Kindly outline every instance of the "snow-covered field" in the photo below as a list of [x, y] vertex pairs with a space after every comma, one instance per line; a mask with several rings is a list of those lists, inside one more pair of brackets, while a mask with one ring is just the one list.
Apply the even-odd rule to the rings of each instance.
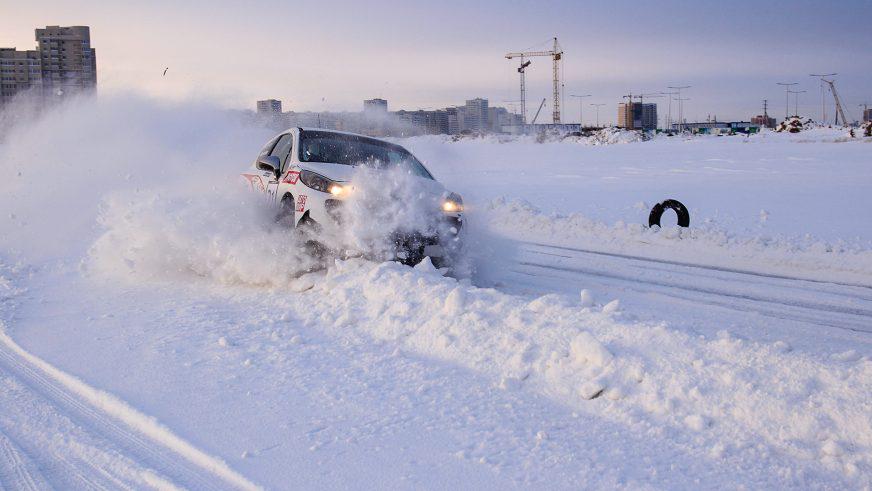
[[[469, 272], [452, 279], [425, 262], [414, 268], [351, 259], [294, 280], [298, 259], [287, 231], [276, 230], [261, 202], [238, 185], [238, 174], [271, 134], [205, 104], [169, 104], [129, 96], [79, 102], [15, 129], [0, 144], [0, 484], [16, 489], [167, 488], [639, 488], [868, 489], [872, 484], [872, 229], [867, 215], [872, 206], [872, 141], [850, 140], [839, 130], [729, 137], [669, 138], [623, 143], [624, 136], [543, 143], [522, 139], [451, 140], [429, 136], [402, 141], [450, 188], [465, 195]], [[646, 227], [649, 206], [668, 197], [682, 200], [692, 212], [690, 229]]]

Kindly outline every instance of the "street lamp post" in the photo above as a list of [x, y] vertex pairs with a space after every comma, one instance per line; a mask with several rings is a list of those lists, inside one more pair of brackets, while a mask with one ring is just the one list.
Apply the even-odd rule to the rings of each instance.
[[794, 94], [795, 100], [795, 112], [794, 116], [798, 118], [798, 94], [808, 92], [804, 90], [800, 91], [787, 91], [790, 93]]
[[570, 97], [574, 97], [579, 99], [580, 114], [579, 121], [580, 129], [583, 128], [583, 98], [592, 96], [590, 94], [584, 95], [572, 95], [571, 93]]
[[785, 87], [786, 93], [786, 101], [785, 116], [785, 120], [790, 117], [789, 116], [789, 102], [790, 86], [797, 85], [799, 84], [795, 82], [791, 83], [787, 83], [779, 82], [777, 84]]
[[680, 133], [685, 127], [685, 122], [683, 118], [683, 111], [682, 109], [684, 100], [689, 102], [690, 98], [677, 98], [676, 100], [678, 101], [679, 105], [679, 114], [680, 120], [679, 125]]
[[666, 119], [667, 119], [665, 126], [667, 131], [671, 131], [671, 122], [672, 124], [671, 115], [671, 108], [672, 96], [678, 94], [678, 92], [661, 92], [662, 95], [667, 95], [669, 99], [668, 102], [668, 111]]
[[679, 132], [683, 131], [683, 100], [689, 100], [687, 99], [681, 99], [681, 90], [691, 88], [691, 86], [668, 86], [669, 89], [677, 90], [677, 99], [679, 102]]
[[596, 108], [596, 127], [599, 128], [599, 107], [605, 105], [604, 103], [592, 103], [589, 105], [597, 107]]

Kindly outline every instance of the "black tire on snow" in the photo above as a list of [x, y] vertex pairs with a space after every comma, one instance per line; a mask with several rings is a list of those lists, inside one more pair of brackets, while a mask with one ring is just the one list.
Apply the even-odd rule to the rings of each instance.
[[649, 215], [649, 227], [660, 226], [660, 221], [663, 214], [667, 209], [671, 209], [676, 212], [678, 219], [678, 226], [683, 227], [689, 227], [690, 219], [688, 209], [680, 202], [673, 199], [669, 199], [655, 205], [652, 209]]

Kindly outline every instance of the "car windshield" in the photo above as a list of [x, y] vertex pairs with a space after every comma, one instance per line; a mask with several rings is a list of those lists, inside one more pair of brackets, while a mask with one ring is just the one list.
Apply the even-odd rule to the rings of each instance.
[[316, 131], [302, 131], [300, 135], [299, 156], [301, 162], [311, 162], [332, 163], [346, 165], [364, 165], [381, 170], [400, 169], [413, 175], [429, 179], [433, 179], [432, 175], [426, 169], [410, 152], [397, 145], [374, 139], [353, 135]]

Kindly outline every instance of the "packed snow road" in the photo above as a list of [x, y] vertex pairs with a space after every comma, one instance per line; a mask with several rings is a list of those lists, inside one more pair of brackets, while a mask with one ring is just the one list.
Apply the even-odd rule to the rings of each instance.
[[649, 303], [650, 315], [674, 317], [677, 303], [693, 303], [697, 311], [709, 311], [708, 307], [719, 307], [737, 312], [770, 317], [795, 324], [847, 330], [868, 335], [856, 337], [859, 342], [869, 342], [872, 334], [872, 286], [812, 280], [632, 256], [528, 242], [521, 243], [520, 256], [504, 283], [523, 293], [525, 285], [530, 293], [548, 290], [572, 293], [582, 288], [589, 288], [623, 299], [625, 292], [656, 297], [655, 301]]
[[[872, 243], [872, 232], [858, 220], [869, 201], [868, 145], [824, 130], [809, 135], [679, 139], [591, 146], [609, 140], [558, 142], [416, 139], [404, 142], [442, 180], [468, 197], [468, 269], [456, 280], [425, 262], [415, 268], [351, 258], [299, 278], [299, 251], [259, 201], [233, 187], [239, 171], [270, 133], [215, 108], [108, 97], [63, 108], [17, 130], [0, 148], [0, 410], [0, 483], [15, 488], [374, 488], [646, 488], [861, 489], [872, 485]], [[650, 229], [642, 225], [650, 203], [670, 196], [688, 201], [693, 227]], [[815, 207], [823, 202], [855, 205], [836, 217]], [[31, 163], [54, 162], [50, 181]]]

